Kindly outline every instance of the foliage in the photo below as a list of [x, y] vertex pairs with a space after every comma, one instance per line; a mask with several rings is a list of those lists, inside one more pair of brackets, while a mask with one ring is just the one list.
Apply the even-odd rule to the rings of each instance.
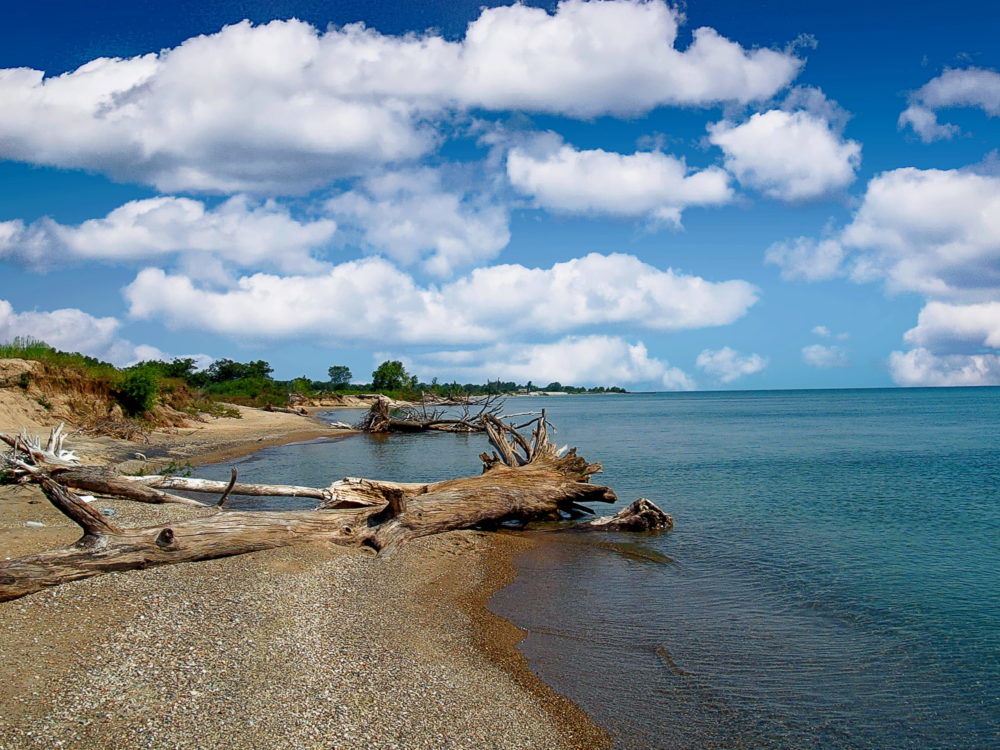
[[196, 375], [195, 371], [197, 366], [195, 360], [191, 358], [174, 358], [170, 363], [157, 360], [150, 360], [139, 362], [125, 369], [130, 370], [145, 370], [155, 373], [160, 379], [179, 379], [188, 382]]
[[269, 378], [251, 377], [210, 384], [206, 387], [207, 393], [217, 398], [245, 405], [260, 406], [284, 406], [288, 399], [288, 390], [286, 384], [282, 384]]
[[372, 374], [373, 378], [372, 387], [376, 390], [402, 390], [417, 387], [416, 377], [407, 373], [402, 363], [397, 360], [383, 362]]
[[220, 383], [237, 380], [270, 380], [273, 369], [268, 362], [261, 360], [245, 363], [223, 358], [215, 361], [205, 370], [205, 376], [209, 383]]
[[60, 367], [69, 367], [86, 372], [89, 376], [99, 379], [105, 379], [114, 377], [117, 371], [113, 365], [79, 353], [69, 353], [55, 349], [43, 341], [27, 336], [23, 337], [19, 336], [4, 344], [0, 344], [0, 358], [16, 358], [41, 362]]
[[126, 414], [130, 416], [139, 416], [148, 412], [155, 404], [158, 393], [158, 380], [155, 374], [147, 369], [136, 369], [125, 372], [113, 393]]
[[347, 366], [339, 365], [328, 367], [328, 372], [330, 384], [334, 390], [344, 390], [350, 383], [352, 376], [351, 370]]
[[189, 462], [179, 463], [174, 460], [170, 460], [168, 464], [156, 472], [159, 475], [166, 476], [191, 477], [194, 468]]

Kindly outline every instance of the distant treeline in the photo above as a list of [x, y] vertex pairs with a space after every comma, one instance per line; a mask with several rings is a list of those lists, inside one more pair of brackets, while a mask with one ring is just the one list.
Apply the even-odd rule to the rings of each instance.
[[374, 369], [371, 382], [352, 382], [353, 375], [348, 367], [339, 364], [328, 367], [328, 380], [315, 380], [304, 376], [285, 381], [272, 378], [273, 367], [265, 360], [242, 362], [224, 358], [213, 361], [207, 368], [199, 370], [194, 358], [175, 358], [170, 361], [151, 360], [120, 368], [85, 355], [58, 351], [41, 340], [19, 337], [7, 344], [0, 345], [0, 356], [36, 360], [86, 371], [90, 376], [112, 382], [120, 392], [130, 414], [140, 415], [151, 408], [161, 394], [175, 391], [179, 384], [217, 400], [255, 406], [285, 406], [293, 393], [308, 398], [332, 394], [381, 393], [400, 399], [419, 398], [422, 393], [430, 393], [444, 398], [451, 397], [548, 392], [583, 393], [627, 393], [619, 386], [583, 388], [554, 382], [543, 385], [496, 380], [481, 384], [440, 383], [436, 377], [428, 383], [407, 372], [400, 360], [387, 360]]

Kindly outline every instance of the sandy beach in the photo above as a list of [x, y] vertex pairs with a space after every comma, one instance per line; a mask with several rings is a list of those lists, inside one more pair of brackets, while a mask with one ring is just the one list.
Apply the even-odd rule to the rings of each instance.
[[[485, 608], [491, 594], [511, 581], [515, 554], [533, 542], [524, 537], [467, 531], [422, 539], [388, 557], [324, 545], [306, 545], [196, 563], [106, 575], [58, 587], [0, 605], [0, 748], [384, 748], [591, 748], [608, 746], [606, 738], [573, 703], [552, 692], [531, 673], [516, 648], [521, 632]], [[71, 440], [87, 460], [100, 463], [150, 460], [200, 463], [244, 455], [268, 445], [344, 435], [304, 416], [242, 409], [243, 419], [222, 419], [152, 435], [147, 446], [104, 438]], [[0, 487], [0, 557], [13, 557], [71, 543], [78, 537], [77, 528], [52, 508], [35, 487]], [[212, 512], [206, 509], [99, 499], [100, 507], [114, 510], [120, 526], [147, 525]]]

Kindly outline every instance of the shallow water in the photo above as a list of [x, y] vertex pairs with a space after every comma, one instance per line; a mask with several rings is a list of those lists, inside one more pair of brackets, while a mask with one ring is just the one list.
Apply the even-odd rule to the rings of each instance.
[[[599, 480], [617, 490], [622, 504], [645, 495], [675, 516], [676, 530], [660, 536], [590, 535], [543, 544], [517, 561], [523, 575], [493, 599], [493, 609], [529, 631], [521, 647], [535, 670], [556, 689], [574, 699], [613, 733], [619, 748], [983, 748], [1000, 745], [1000, 437], [1000, 388], [666, 394], [516, 399], [517, 412], [544, 405], [560, 431], [554, 438], [605, 464]], [[321, 485], [344, 474], [413, 481], [477, 473], [482, 436], [422, 434], [375, 439], [366, 436], [268, 449], [241, 462], [242, 479]], [[225, 478], [228, 465], [200, 469], [199, 475]], [[309, 506], [312, 502], [291, 500], [285, 507]]]

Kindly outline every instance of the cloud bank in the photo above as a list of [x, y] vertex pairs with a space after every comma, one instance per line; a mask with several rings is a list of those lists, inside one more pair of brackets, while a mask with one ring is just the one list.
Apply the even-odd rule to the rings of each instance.
[[909, 352], [894, 352], [888, 361], [894, 381], [903, 385], [1000, 385], [996, 363], [1000, 341], [996, 323], [1000, 310], [996, 301], [1000, 296], [1000, 177], [968, 171], [904, 168], [883, 173], [870, 180], [865, 194], [850, 223], [821, 242], [803, 237], [773, 245], [765, 254], [766, 261], [781, 266], [784, 277], [816, 281], [844, 275], [857, 282], [882, 281], [888, 293], [919, 293], [927, 300], [916, 327], [905, 334], [905, 341], [915, 347]]
[[682, 16], [663, 2], [564, 0], [553, 13], [519, 4], [483, 10], [458, 42], [434, 34], [390, 36], [357, 24], [321, 31], [299, 20], [275, 21], [257, 26], [245, 21], [212, 34], [190, 38], [174, 48], [131, 58], [97, 58], [73, 71], [54, 76], [29, 68], [0, 69], [0, 98], [5, 106], [0, 124], [0, 157], [32, 163], [97, 171], [118, 179], [152, 184], [164, 192], [188, 191], [298, 193], [379, 167], [411, 161], [433, 151], [441, 137], [436, 126], [453, 113], [475, 109], [527, 111], [578, 117], [637, 115], [663, 105], [694, 106], [768, 99], [791, 82], [803, 62], [790, 53], [766, 49], [747, 50], [709, 28], [697, 28], [687, 49], [675, 47]]
[[353, 341], [457, 344], [494, 342], [499, 336], [517, 332], [559, 333], [591, 326], [626, 324], [667, 331], [729, 324], [744, 315], [757, 299], [757, 289], [743, 280], [716, 282], [653, 267], [632, 256], [591, 254], [546, 268], [533, 268], [512, 264], [480, 268], [443, 286], [422, 286], [383, 258], [370, 258], [344, 263], [319, 276], [282, 276], [258, 274], [241, 278], [231, 290], [215, 291], [197, 286], [189, 277], [151, 268], [143, 270], [124, 291], [132, 317], [162, 320], [169, 325], [213, 332], [250, 340], [267, 340], [312, 336], [327, 341]]
[[326, 218], [303, 222], [292, 219], [287, 209], [271, 201], [257, 202], [243, 196], [236, 196], [211, 209], [202, 202], [185, 198], [165, 197], [131, 201], [115, 209], [103, 218], [87, 220], [78, 225], [62, 225], [46, 217], [26, 225], [20, 220], [0, 222], [0, 258], [7, 255], [37, 269], [51, 269], [75, 260], [127, 261], [152, 259], [168, 255], [210, 255], [242, 267], [271, 267], [287, 272], [315, 271], [323, 266], [313, 258], [314, 252], [328, 243], [336, 231], [336, 223]]

